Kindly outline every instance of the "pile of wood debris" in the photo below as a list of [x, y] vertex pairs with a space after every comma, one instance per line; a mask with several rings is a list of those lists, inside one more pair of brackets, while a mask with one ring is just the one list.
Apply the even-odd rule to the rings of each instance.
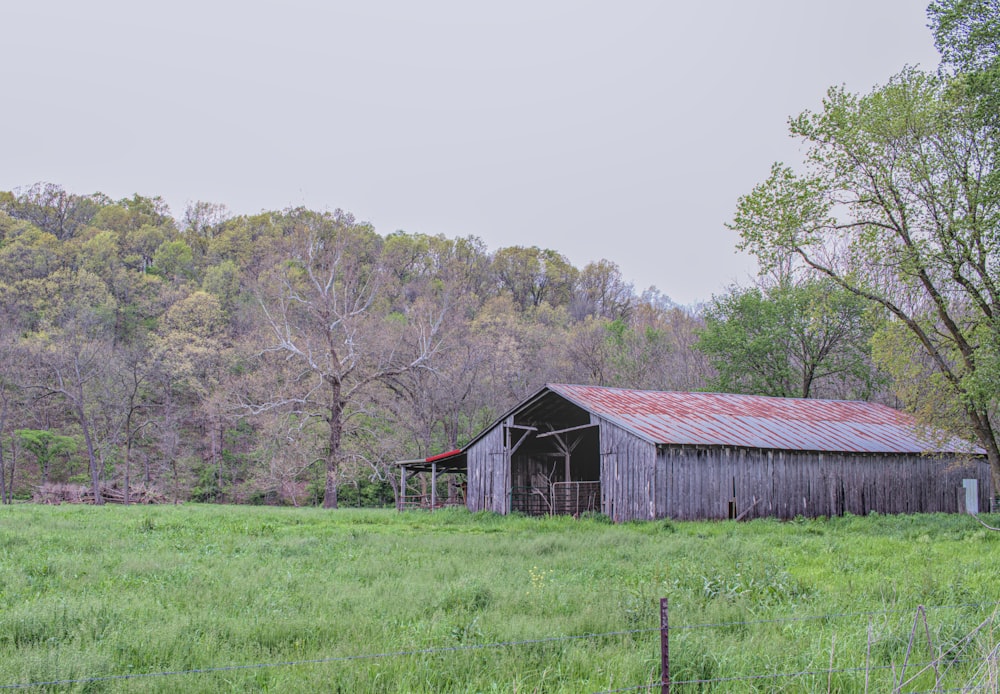
[[[85, 485], [58, 483], [50, 483], [37, 487], [33, 496], [32, 501], [36, 503], [49, 504], [73, 503], [94, 504], [94, 494], [90, 486]], [[155, 489], [142, 484], [130, 485], [129, 503], [140, 504], [160, 504], [168, 502], [167, 498]], [[105, 503], [124, 503], [125, 493], [124, 488], [114, 484], [101, 484], [100, 491]]]

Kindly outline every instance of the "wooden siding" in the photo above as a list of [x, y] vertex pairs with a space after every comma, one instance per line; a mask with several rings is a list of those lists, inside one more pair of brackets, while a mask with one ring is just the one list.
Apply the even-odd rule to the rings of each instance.
[[965, 461], [947, 457], [887, 454], [820, 453], [775, 450], [670, 446], [660, 448], [657, 454], [658, 485], [657, 496], [665, 501], [658, 515], [679, 519], [728, 519], [735, 488], [735, 511], [748, 517], [774, 517], [790, 519], [800, 515], [808, 517], [854, 514], [883, 513], [958, 512], [963, 478], [976, 478], [979, 482], [980, 507], [988, 510], [992, 491], [988, 463], [982, 460]]
[[467, 451], [468, 468], [467, 491], [467, 506], [472, 511], [489, 510], [504, 514], [509, 513], [510, 475], [510, 458], [506, 447], [505, 426], [513, 422], [512, 416], [500, 423], [473, 444]]
[[646, 441], [600, 417], [594, 417], [600, 428], [600, 458], [602, 501], [602, 512], [617, 522], [632, 520], [651, 519], [663, 516], [662, 508], [658, 508], [656, 490], [661, 487], [656, 470], [658, 460], [655, 445]]

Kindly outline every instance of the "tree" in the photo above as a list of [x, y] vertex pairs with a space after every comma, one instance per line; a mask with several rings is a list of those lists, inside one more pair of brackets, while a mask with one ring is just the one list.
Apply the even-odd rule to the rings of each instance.
[[62, 240], [69, 238], [91, 222], [100, 209], [110, 203], [106, 196], [99, 193], [87, 196], [69, 194], [60, 186], [50, 183], [40, 182], [11, 196], [0, 198], [0, 207], [12, 217], [24, 220]]
[[178, 239], [165, 242], [158, 247], [154, 253], [152, 260], [152, 269], [168, 278], [176, 279], [183, 278], [190, 278], [193, 274], [193, 252], [189, 245], [182, 240]]
[[219, 227], [232, 216], [225, 205], [201, 201], [187, 204], [184, 215], [183, 222], [185, 232], [196, 237], [212, 238]]
[[942, 63], [958, 73], [970, 74], [982, 73], [995, 69], [1000, 61], [1000, 2], [996, 0], [941, 0], [930, 3], [928, 13], [937, 48], [942, 56]]
[[576, 285], [576, 290], [571, 307], [572, 315], [579, 320], [591, 315], [612, 320], [627, 318], [635, 303], [634, 287], [625, 281], [617, 264], [603, 259], [599, 261], [588, 263], [579, 274]]
[[19, 389], [16, 382], [18, 365], [15, 339], [8, 329], [0, 328], [0, 503], [7, 504], [12, 503], [13, 497], [14, 467], [14, 439], [12, 435], [11, 465], [9, 469], [4, 455], [3, 440], [8, 431], [15, 408], [19, 410]]
[[527, 248], [517, 246], [500, 249], [494, 254], [492, 266], [498, 286], [503, 290], [509, 292], [518, 306], [523, 310], [538, 306], [544, 301], [554, 306], [561, 306], [569, 303], [578, 272], [563, 255], [553, 250], [534, 247]]
[[13, 282], [26, 279], [43, 278], [63, 265], [62, 246], [55, 236], [29, 224], [21, 223], [9, 230], [0, 249], [0, 280]]
[[[182, 470], [174, 466], [185, 444], [190, 455], [205, 461], [206, 469], [214, 470], [216, 491], [221, 493], [223, 469], [221, 462], [223, 409], [219, 393], [228, 367], [232, 365], [232, 350], [226, 338], [226, 315], [217, 296], [200, 290], [174, 302], [159, 321], [157, 333], [152, 340], [150, 362], [141, 366], [159, 401], [155, 411], [160, 430], [161, 451], [172, 467], [175, 494], [179, 493]], [[188, 441], [182, 441], [173, 430], [182, 430], [189, 433]], [[195, 432], [203, 432], [207, 441], [197, 442]], [[234, 470], [231, 477], [234, 487], [237, 481]], [[206, 455], [194, 455], [199, 447]]]
[[322, 455], [325, 462], [324, 508], [336, 508], [346, 426], [358, 415], [370, 389], [410, 370], [424, 368], [438, 347], [443, 313], [424, 314], [416, 310], [405, 313], [381, 314], [379, 310], [385, 273], [381, 251], [382, 241], [368, 225], [356, 222], [351, 215], [341, 212], [321, 214], [304, 210], [292, 210], [287, 215], [283, 251], [262, 275], [255, 289], [263, 328], [260, 373], [272, 396], [263, 400], [259, 391], [244, 401], [250, 412], [283, 411], [295, 418], [322, 422], [325, 428]]
[[806, 280], [798, 285], [787, 282], [768, 288], [733, 289], [725, 295], [714, 297], [705, 310], [705, 324], [696, 347], [707, 354], [717, 374], [708, 385], [718, 391], [786, 397], [822, 397], [846, 399], [868, 399], [878, 381], [870, 360], [869, 345], [874, 327], [863, 299], [828, 280]]
[[111, 349], [110, 343], [99, 340], [78, 337], [70, 340], [39, 340], [33, 347], [40, 379], [30, 386], [42, 393], [42, 397], [55, 396], [63, 399], [82, 434], [87, 455], [91, 486], [96, 504], [104, 504], [100, 488], [102, 469], [98, 457], [98, 448], [102, 442], [97, 439], [96, 420], [100, 413], [93, 391], [98, 387], [97, 383], [103, 376]]
[[807, 266], [852, 293], [882, 308], [930, 358], [948, 394], [963, 409], [968, 428], [988, 454], [995, 489], [1000, 489], [1000, 453], [994, 423], [998, 392], [977, 386], [999, 366], [980, 351], [1000, 329], [1000, 185], [996, 169], [996, 132], [977, 115], [976, 101], [950, 78], [907, 69], [864, 97], [856, 96], [841, 88], [830, 90], [820, 113], [805, 112], [791, 121], [791, 132], [805, 142], [809, 174], [800, 175], [777, 163], [767, 180], [741, 199], [731, 227], [741, 234], [740, 248], [753, 252], [765, 269], [791, 253]]
[[157, 363], [147, 340], [136, 340], [131, 345], [119, 349], [111, 366], [113, 372], [105, 401], [105, 407], [121, 434], [123, 453], [123, 504], [128, 505], [131, 499], [133, 449], [142, 432], [153, 423], [152, 410], [155, 404], [152, 399], [151, 386], [152, 376], [161, 365]]
[[20, 446], [32, 454], [38, 464], [41, 475], [42, 484], [48, 483], [53, 462], [62, 457], [77, 453], [77, 441], [73, 437], [60, 435], [47, 430], [20, 429], [15, 432]]
[[99, 397], [112, 358], [115, 303], [101, 279], [84, 269], [74, 272], [59, 270], [40, 282], [35, 311], [41, 316], [33, 332], [25, 334], [21, 341], [21, 356], [30, 372], [24, 376], [25, 386], [43, 398], [57, 398], [65, 404], [70, 415], [80, 429], [88, 458], [91, 483], [96, 503], [103, 503], [99, 483], [103, 471], [98, 454], [112, 442], [106, 437], [98, 438], [97, 421], [106, 418]]
[[[984, 123], [997, 127], [1000, 123], [1000, 2], [996, 0], [942, 0], [930, 3], [928, 14], [937, 47], [942, 56], [942, 69], [957, 78], [958, 83], [976, 103], [976, 114]], [[993, 148], [1000, 148], [1000, 141], [994, 139]]]

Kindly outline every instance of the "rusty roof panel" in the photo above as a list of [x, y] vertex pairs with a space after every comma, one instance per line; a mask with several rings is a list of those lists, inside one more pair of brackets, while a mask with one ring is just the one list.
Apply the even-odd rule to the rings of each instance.
[[611, 421], [657, 444], [696, 445], [840, 452], [883, 453], [957, 452], [982, 453], [980, 449], [958, 439], [935, 440], [922, 434], [912, 416], [877, 403], [785, 398], [727, 394], [642, 391], [579, 385], [549, 384], [548, 388], [579, 406]]

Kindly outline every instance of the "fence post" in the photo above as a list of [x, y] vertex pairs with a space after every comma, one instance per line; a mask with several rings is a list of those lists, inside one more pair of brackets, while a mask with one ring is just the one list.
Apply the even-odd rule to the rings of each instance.
[[669, 657], [669, 631], [668, 598], [661, 598], [660, 603], [660, 623], [661, 645], [661, 694], [669, 694], [670, 690]]

